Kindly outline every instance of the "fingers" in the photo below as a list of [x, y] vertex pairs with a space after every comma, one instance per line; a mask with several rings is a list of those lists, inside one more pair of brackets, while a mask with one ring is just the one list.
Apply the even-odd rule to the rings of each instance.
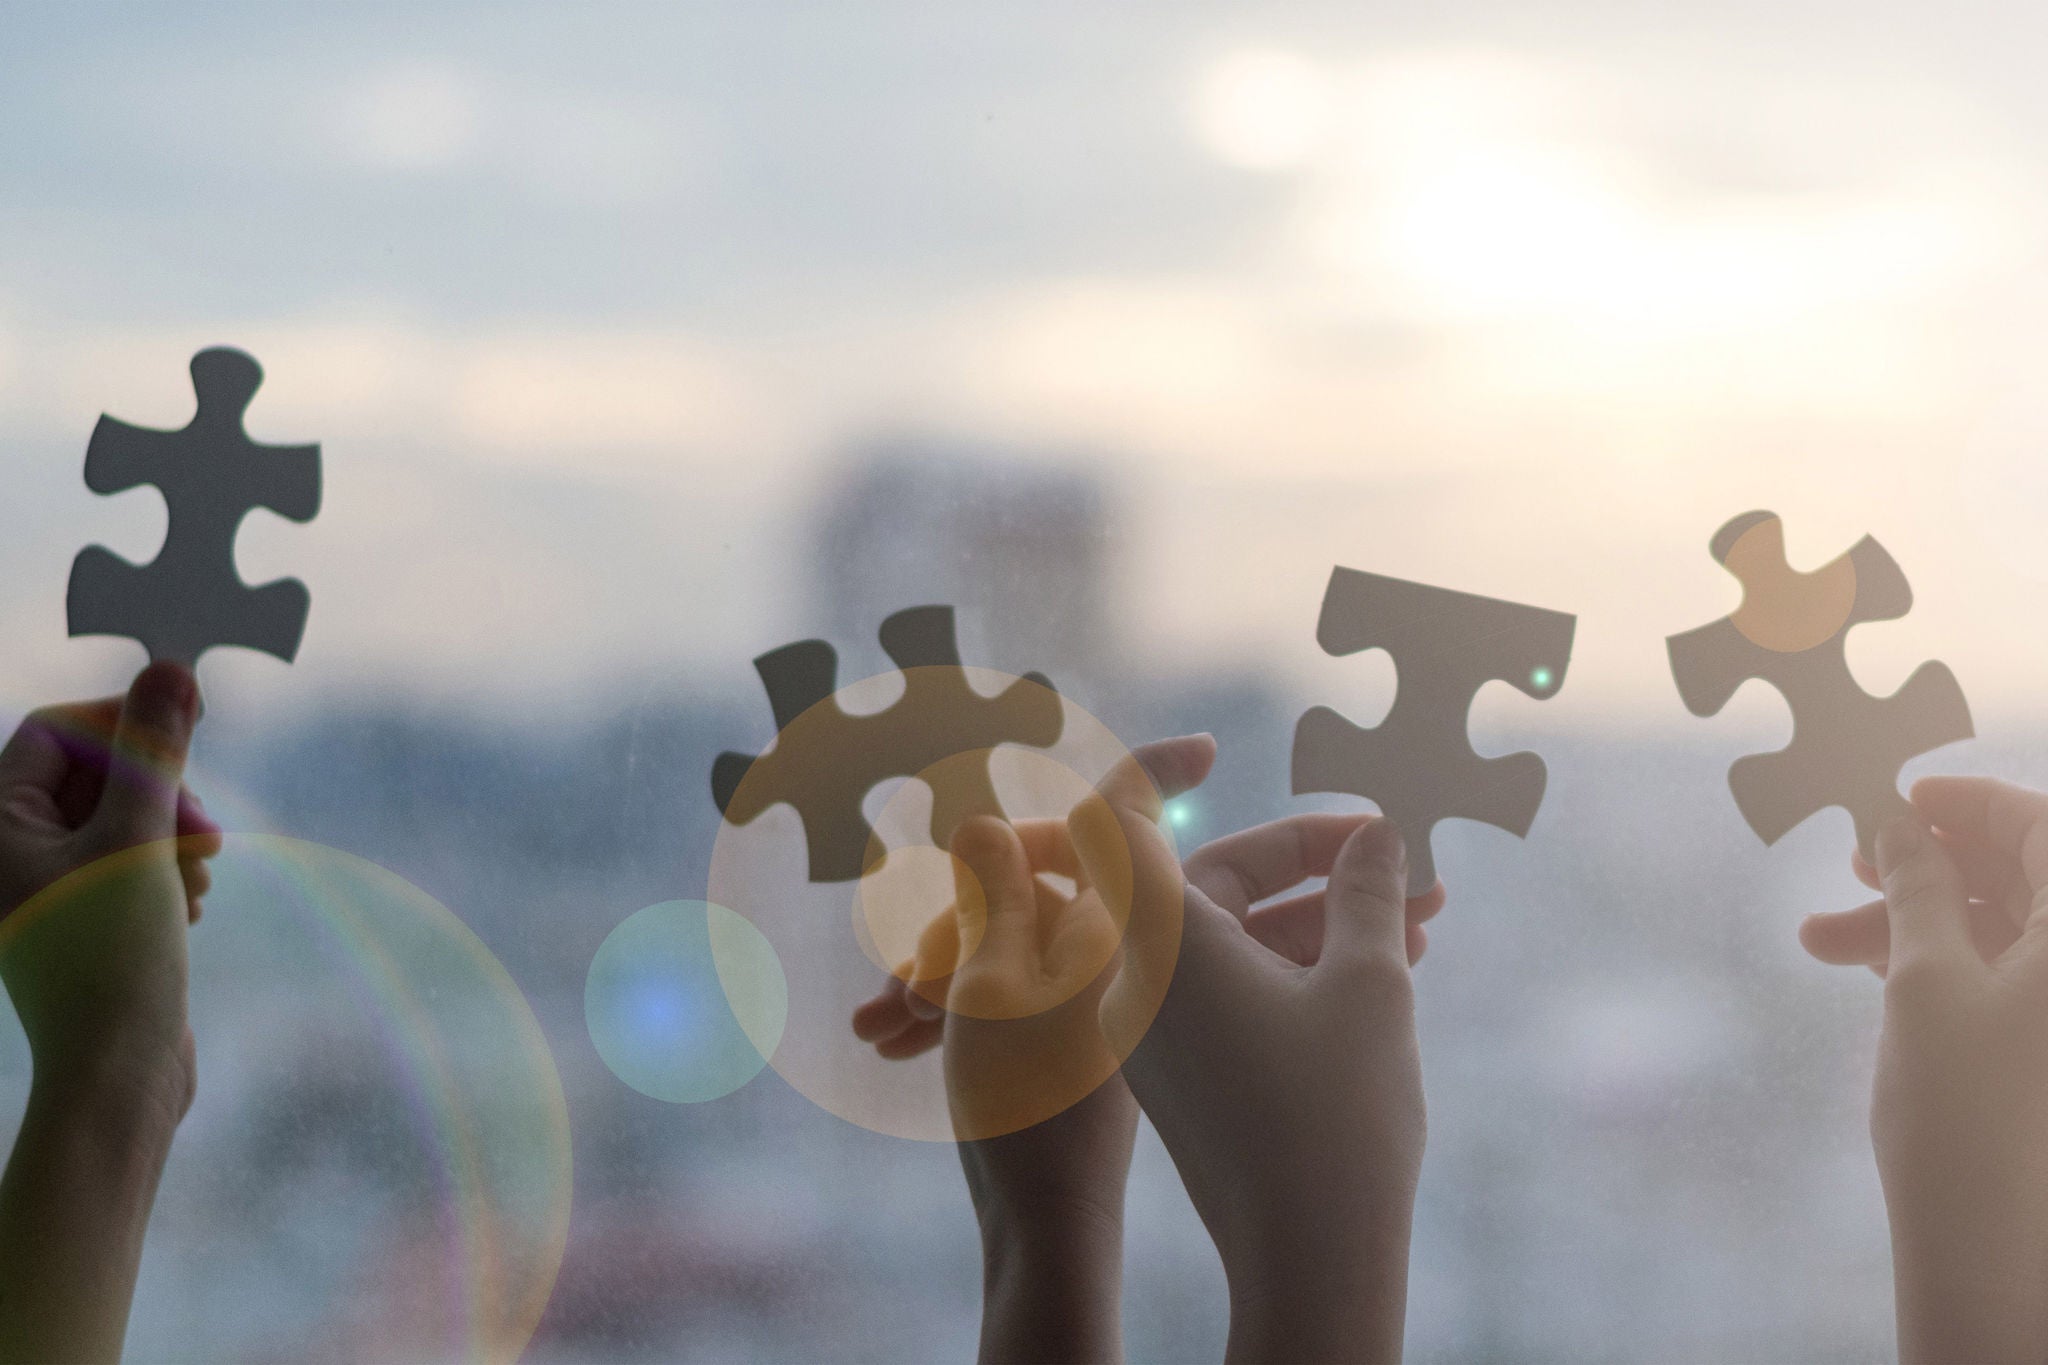
[[1991, 778], [1946, 776], [1923, 778], [1912, 787], [1912, 802], [1930, 822], [1946, 832], [1983, 842], [2017, 859], [2029, 884], [2036, 889], [2048, 884], [2048, 795]]
[[1111, 805], [1136, 811], [1149, 821], [1157, 821], [1163, 813], [1164, 802], [1200, 785], [1212, 768], [1217, 750], [1214, 737], [1205, 733], [1162, 740], [1139, 746], [1117, 762], [1097, 786], [1096, 796]]
[[1408, 961], [1406, 900], [1407, 852], [1399, 830], [1389, 821], [1375, 817], [1356, 829], [1338, 853], [1326, 890], [1325, 942], [1318, 972], [1329, 968], [1392, 965], [1405, 971]]
[[[1846, 911], [1813, 914], [1799, 926], [1800, 945], [1816, 960], [1832, 966], [1870, 966], [1882, 978], [1889, 960], [1890, 934], [1887, 907], [1881, 899]], [[2020, 938], [2021, 926], [1998, 904], [1972, 901], [1967, 912], [1971, 937], [1980, 959], [1987, 963], [1997, 961]]]
[[[1320, 960], [1324, 935], [1325, 891], [1319, 890], [1252, 909], [1244, 918], [1244, 928], [1256, 942], [1298, 966], [1310, 967]], [[1406, 906], [1408, 959], [1411, 967], [1418, 963], [1427, 948], [1427, 934], [1422, 922], [1436, 915], [1443, 903], [1441, 882], [1430, 894], [1409, 901]]]
[[222, 850], [224, 835], [223, 827], [209, 816], [199, 797], [188, 789], [181, 787], [177, 795], [176, 824], [175, 832], [180, 840], [181, 856], [213, 857]]
[[1808, 916], [1799, 926], [1798, 935], [1801, 945], [1812, 957], [1825, 964], [1843, 966], [1880, 964], [1888, 959], [1890, 938], [1888, 911], [1884, 901], [1879, 899], [1846, 911], [1817, 913]]
[[173, 836], [177, 830], [180, 782], [199, 707], [198, 687], [190, 671], [177, 663], [159, 661], [142, 670], [131, 687], [115, 730], [105, 788], [92, 821], [109, 837], [125, 845]]
[[1967, 900], [1962, 875], [1947, 851], [1913, 815], [1893, 819], [1880, 833], [1877, 842], [1877, 865], [1884, 891], [1889, 933], [1889, 979], [1908, 969], [1951, 969], [1980, 966], [1967, 923]]
[[1431, 919], [1442, 910], [1447, 901], [1447, 890], [1439, 878], [1423, 896], [1410, 898], [1406, 903], [1406, 912], [1409, 923], [1418, 926]]
[[878, 1055], [888, 1060], [907, 1060], [923, 1054], [941, 1043], [943, 1032], [943, 1022], [939, 1020], [918, 1020], [900, 1033], [875, 1044]]
[[1082, 868], [1113, 918], [1123, 921], [1125, 957], [1122, 970], [1133, 998], [1153, 1000], [1161, 997], [1179, 952], [1184, 884], [1178, 858], [1158, 825], [1165, 801], [1199, 785], [1213, 765], [1216, 750], [1213, 736], [1195, 735], [1142, 746], [1117, 763], [1091, 796], [1081, 802], [1068, 817], [1068, 832]]
[[212, 886], [211, 875], [203, 860], [195, 856], [187, 856], [181, 853], [178, 864], [188, 909], [188, 923], [196, 924], [203, 913], [203, 899]]
[[1227, 836], [1203, 846], [1189, 856], [1184, 867], [1187, 880], [1220, 906], [1242, 920], [1253, 904], [1292, 888], [1308, 878], [1328, 875], [1341, 847], [1368, 817], [1361, 815], [1316, 815], [1293, 816]]
[[941, 1042], [943, 1030], [943, 1010], [929, 1018], [915, 1013], [915, 1005], [926, 1004], [913, 992], [907, 991], [900, 977], [892, 977], [888, 985], [877, 995], [855, 1009], [852, 1019], [853, 1031], [856, 1037], [875, 1046], [878, 1055], [891, 1060], [907, 1059], [922, 1054]]
[[1064, 820], [1050, 819], [1018, 820], [1013, 826], [1024, 848], [1026, 857], [1034, 873], [1048, 873], [1079, 881], [1083, 879], [1084, 874]]
[[1013, 960], [1012, 955], [1021, 953], [1035, 959], [1037, 947], [1037, 888], [1023, 843], [1009, 823], [986, 815], [967, 819], [954, 834], [951, 849], [955, 861], [956, 913], [960, 919], [961, 942], [967, 942], [967, 924], [978, 908], [987, 914], [980, 951], [994, 953], [997, 961]]
[[903, 1008], [903, 977], [892, 976], [883, 988], [854, 1008], [854, 1037], [867, 1044], [899, 1032], [909, 1020], [909, 1009]]
[[860, 1041], [873, 1042], [895, 1035], [913, 1021], [906, 1005], [902, 979], [892, 976], [887, 984], [878, 994], [856, 1007], [851, 1018], [852, 1031]]
[[63, 704], [42, 708], [26, 717], [0, 754], [0, 795], [14, 815], [44, 821], [63, 830], [75, 830], [87, 820], [98, 803], [104, 779], [108, 748], [120, 712], [121, 698], [109, 698], [88, 702]]
[[1244, 928], [1256, 942], [1298, 966], [1313, 966], [1320, 959], [1324, 930], [1325, 892], [1318, 890], [1282, 901], [1255, 908], [1244, 917]]

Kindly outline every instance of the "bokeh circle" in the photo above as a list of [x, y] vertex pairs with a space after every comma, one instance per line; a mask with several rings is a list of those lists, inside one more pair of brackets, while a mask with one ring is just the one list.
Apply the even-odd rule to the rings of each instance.
[[787, 1012], [787, 986], [773, 948], [757, 928], [724, 906], [696, 901], [672, 901], [644, 907], [611, 931], [595, 954], [586, 980], [584, 1017], [600, 1058], [618, 1079], [642, 1094], [671, 1103], [699, 1103], [724, 1097], [754, 1078], [779, 1042]]
[[[945, 847], [951, 831], [933, 829], [933, 809], [959, 809], [976, 772], [986, 769], [1005, 818], [1061, 822], [1129, 752], [1109, 728], [1069, 699], [1058, 697], [1064, 723], [1057, 743], [1042, 749], [1006, 745], [943, 757], [912, 780], [884, 781], [869, 792], [860, 812], [874, 828], [866, 875], [860, 881], [810, 882], [803, 821], [790, 805], [769, 805], [745, 825], [722, 824], [714, 846], [706, 899], [743, 915], [771, 947], [787, 982], [787, 1019], [768, 1061], [793, 1087], [829, 1112], [876, 1132], [935, 1143], [989, 1137], [1049, 1118], [1093, 1090], [1128, 1054], [1156, 1011], [1178, 949], [1178, 895], [1173, 896], [1171, 931], [1148, 937], [1146, 951], [1164, 956], [1143, 979], [1159, 983], [1156, 995], [1127, 1010], [1117, 1046], [1061, 1057], [1020, 1045], [1016, 1062], [981, 1087], [1008, 1096], [999, 1118], [966, 1117], [949, 1107], [940, 1049], [909, 1060], [887, 1060], [851, 1033], [850, 1018], [858, 1005], [909, 972], [905, 947], [934, 940], [917, 929], [951, 917], [960, 868]], [[902, 674], [885, 674], [845, 687], [785, 725], [774, 741], [778, 755], [843, 754], [853, 747], [841, 728], [891, 704], [915, 685]], [[1097, 957], [1104, 964], [1093, 978], [1056, 982], [1040, 1013], [1024, 1019], [997, 1005], [971, 1009], [976, 1023], [1012, 1027], [1020, 1044], [1034, 1038], [1033, 1028], [1083, 990], [1098, 992], [1116, 965], [1118, 944], [1112, 941]], [[989, 698], [1040, 684], [995, 670], [964, 668], [971, 690]], [[979, 908], [970, 904], [946, 950], [952, 960], [967, 964], [980, 950]], [[1128, 919], [1129, 877], [1124, 876], [1107, 912], [1116, 937]], [[844, 773], [821, 777], [820, 789], [844, 788]], [[776, 781], [789, 782], [787, 759]]]
[[[332, 1358], [510, 1362], [525, 1350], [550, 1296], [566, 1242], [571, 1192], [570, 1138], [564, 1092], [542, 1030], [521, 990], [481, 940], [448, 909], [392, 871], [333, 848], [281, 836], [230, 833], [215, 860], [205, 920], [189, 932], [190, 1018], [198, 1053], [197, 1099], [180, 1127], [153, 1215], [127, 1346], [133, 1359], [183, 1359], [203, 1340], [210, 1358], [299, 1358], [313, 1341]], [[149, 845], [104, 859], [48, 888], [0, 923], [0, 959], [47, 974], [135, 930], [125, 911], [139, 886], [162, 877], [167, 845]], [[10, 1019], [0, 1042], [0, 1083], [25, 1092], [27, 1043]]]

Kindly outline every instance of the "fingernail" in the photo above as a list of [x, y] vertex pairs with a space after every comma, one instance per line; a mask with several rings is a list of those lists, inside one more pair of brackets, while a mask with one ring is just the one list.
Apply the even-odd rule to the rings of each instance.
[[174, 716], [188, 727], [196, 722], [199, 700], [196, 680], [188, 668], [174, 661], [159, 661], [151, 664], [144, 674], [141, 698], [152, 709], [162, 708], [159, 713], [167, 719]]
[[1380, 840], [1383, 855], [1396, 871], [1405, 871], [1407, 864], [1407, 851], [1405, 839], [1399, 827], [1384, 816], [1372, 817], [1372, 822], [1365, 827], [1369, 838]]

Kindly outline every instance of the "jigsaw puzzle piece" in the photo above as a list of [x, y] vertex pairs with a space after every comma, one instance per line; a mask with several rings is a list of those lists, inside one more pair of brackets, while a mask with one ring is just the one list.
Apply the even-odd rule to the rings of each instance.
[[88, 447], [84, 480], [95, 493], [110, 495], [153, 484], [163, 496], [168, 520], [163, 545], [149, 565], [133, 565], [100, 546], [90, 546], [75, 559], [67, 596], [70, 635], [114, 634], [136, 638], [155, 659], [174, 659], [193, 667], [204, 649], [234, 644], [268, 652], [288, 662], [296, 657], [311, 603], [306, 585], [293, 578], [253, 587], [242, 582], [234, 566], [234, 544], [242, 519], [257, 506], [302, 523], [317, 515], [322, 493], [318, 446], [262, 446], [248, 439], [242, 421], [262, 379], [260, 366], [243, 352], [217, 347], [195, 354], [190, 367], [196, 398], [195, 417], [177, 431], [153, 430], [102, 415]]
[[953, 608], [942, 605], [906, 608], [887, 617], [878, 629], [878, 638], [886, 655], [903, 672], [922, 667], [961, 667]]
[[111, 634], [137, 639], [147, 646], [152, 660], [171, 659], [192, 667], [206, 647], [236, 645], [264, 651], [289, 662], [296, 655], [310, 608], [310, 594], [303, 584], [290, 578], [252, 589], [236, 580], [193, 591], [195, 579], [179, 581], [157, 570], [156, 565], [136, 566], [99, 546], [90, 546], [75, 558], [67, 592], [69, 633], [74, 636]]
[[1738, 758], [1730, 768], [1730, 785], [1743, 818], [1768, 846], [1809, 817], [1830, 806], [1841, 806], [1851, 814], [1860, 853], [1874, 862], [1876, 834], [1887, 821], [1910, 810], [1910, 804], [1898, 789], [1898, 773], [1912, 757], [1974, 735], [1970, 711], [1959, 684], [1947, 665], [1930, 660], [1915, 671], [1894, 695], [1876, 698], [1857, 690], [1855, 697], [1822, 714], [1818, 722], [1795, 717], [1794, 737], [1784, 750]]
[[1728, 619], [1753, 643], [1775, 652], [1788, 653], [1814, 648], [1855, 624], [1901, 618], [1911, 610], [1912, 594], [1901, 568], [1876, 540], [1866, 535], [1846, 553], [1811, 573], [1794, 570], [1786, 558], [1782, 518], [1759, 510], [1733, 519], [1718, 532], [1709, 546], [1713, 555], [1744, 587], [1743, 601]]
[[1846, 661], [1846, 635], [1857, 624], [1901, 618], [1912, 608], [1911, 588], [1893, 556], [1868, 535], [1846, 553], [1810, 574], [1791, 569], [1785, 558], [1781, 520], [1770, 512], [1752, 512], [1729, 521], [1710, 542], [1710, 551], [1744, 586], [1743, 602], [1730, 616], [1669, 638], [1666, 647], [1681, 697], [1694, 715], [1714, 715], [1750, 679], [1765, 680], [1781, 692], [1794, 718], [1793, 740], [1781, 752], [1744, 756], [1730, 767], [1730, 786], [1745, 821], [1769, 845], [1812, 815], [1836, 804], [1850, 811], [1863, 856], [1872, 857], [1876, 832], [1886, 820], [1910, 808], [1897, 789], [1897, 775], [1908, 759], [1974, 733], [1966, 702], [1952, 673], [1942, 663], [1923, 664], [1892, 697], [1872, 697], [1855, 680]]
[[1568, 614], [1339, 567], [1332, 571], [1316, 633], [1325, 652], [1340, 656], [1383, 647], [1396, 661], [1397, 687], [1394, 703], [1380, 726], [1365, 730], [1328, 707], [1311, 708], [1297, 724], [1292, 760], [1293, 792], [1343, 792], [1371, 799], [1402, 831], [1410, 852], [1409, 895], [1424, 894], [1436, 880], [1431, 839], [1434, 826], [1445, 818], [1473, 818], [1526, 838], [1548, 783], [1543, 759], [1528, 751], [1489, 759], [1472, 750], [1467, 729], [1470, 706], [1486, 682], [1504, 681], [1533, 698], [1554, 695], [1567, 670], [1576, 620]]
[[1706, 625], [1667, 638], [1667, 654], [1681, 698], [1691, 713], [1702, 718], [1718, 714], [1744, 682], [1764, 675], [1762, 670], [1772, 666], [1772, 652], [1755, 643], [1726, 617]]
[[[987, 753], [1005, 742], [1046, 748], [1058, 740], [1064, 724], [1064, 706], [1044, 675], [1030, 673], [993, 698], [976, 693], [959, 658], [952, 607], [927, 605], [893, 613], [877, 631], [885, 652], [903, 673], [904, 694], [888, 707], [871, 715], [850, 715], [836, 702], [837, 655], [828, 643], [806, 640], [760, 656], [756, 661], [779, 731], [773, 749], [759, 756], [726, 751], [715, 759], [712, 772], [713, 797], [728, 822], [745, 825], [771, 805], [790, 803], [803, 819], [812, 881], [858, 879], [878, 857], [880, 844], [860, 808], [870, 790], [889, 777], [916, 777], [958, 753]], [[972, 815], [1002, 813], [985, 760], [977, 764], [947, 764], [943, 780], [932, 781], [932, 839], [945, 848], [959, 823]]]
[[1000, 742], [1047, 749], [1057, 742], [1064, 728], [1064, 706], [1048, 678], [1038, 673], [1028, 674], [991, 699], [973, 691], [958, 667], [948, 671], [925, 667], [907, 673], [906, 714], [921, 717], [927, 733], [904, 741], [904, 751], [921, 751], [928, 767], [953, 755], [981, 751], [985, 760], [975, 765], [948, 764], [941, 779], [931, 781], [932, 809], [930, 835], [935, 847], [948, 848], [954, 833], [969, 817], [1004, 814], [986, 759]]
[[1526, 838], [1547, 786], [1547, 768], [1539, 756], [1525, 752], [1438, 767], [1414, 767], [1405, 745], [1388, 739], [1383, 728], [1361, 728], [1330, 708], [1318, 706], [1305, 713], [1298, 722], [1292, 757], [1294, 792], [1344, 792], [1368, 797], [1401, 829], [1408, 846], [1410, 896], [1425, 894], [1437, 879], [1432, 846], [1433, 828], [1444, 818], [1466, 818], [1489, 823]]

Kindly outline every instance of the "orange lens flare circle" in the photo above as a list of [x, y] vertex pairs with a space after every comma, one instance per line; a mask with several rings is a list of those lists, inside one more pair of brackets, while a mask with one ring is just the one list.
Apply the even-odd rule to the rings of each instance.
[[[1097, 786], [1130, 752], [1105, 724], [1062, 696], [1062, 738], [1046, 750], [1006, 745], [942, 756], [909, 781], [876, 787], [862, 809], [874, 831], [863, 876], [853, 883], [808, 881], [805, 830], [795, 809], [772, 806], [747, 824], [720, 826], [705, 898], [741, 914], [770, 943], [788, 978], [788, 1019], [768, 1063], [796, 1089], [827, 1111], [873, 1131], [915, 1140], [949, 1142], [998, 1136], [1051, 1118], [1085, 1097], [1114, 1073], [1156, 1014], [1179, 947], [1179, 888], [1135, 886], [1122, 832], [1097, 809], [1086, 840], [1097, 879], [1081, 865], [1068, 832], [1069, 816], [1084, 819]], [[851, 1032], [855, 1008], [893, 985], [892, 977], [943, 1012], [946, 1045], [905, 1061], [887, 1059]], [[886, 704], [895, 674], [850, 685], [793, 721], [775, 739], [776, 752], [828, 761], [844, 746], [844, 716]], [[970, 837], [1016, 840], [995, 866], [1001, 882], [988, 885], [956, 852], [954, 834], [978, 813], [999, 815], [1015, 835], [980, 829]], [[1148, 954], [1143, 989], [1119, 992], [1115, 1045], [1105, 1040], [1096, 1008], [1129, 952]], [[999, 671], [966, 667], [969, 685], [984, 697], [1032, 683]], [[1129, 935], [1134, 898], [1146, 907], [1148, 933]], [[816, 785], [829, 790], [835, 774], [820, 773]], [[990, 787], [1000, 809], [984, 809]]]

